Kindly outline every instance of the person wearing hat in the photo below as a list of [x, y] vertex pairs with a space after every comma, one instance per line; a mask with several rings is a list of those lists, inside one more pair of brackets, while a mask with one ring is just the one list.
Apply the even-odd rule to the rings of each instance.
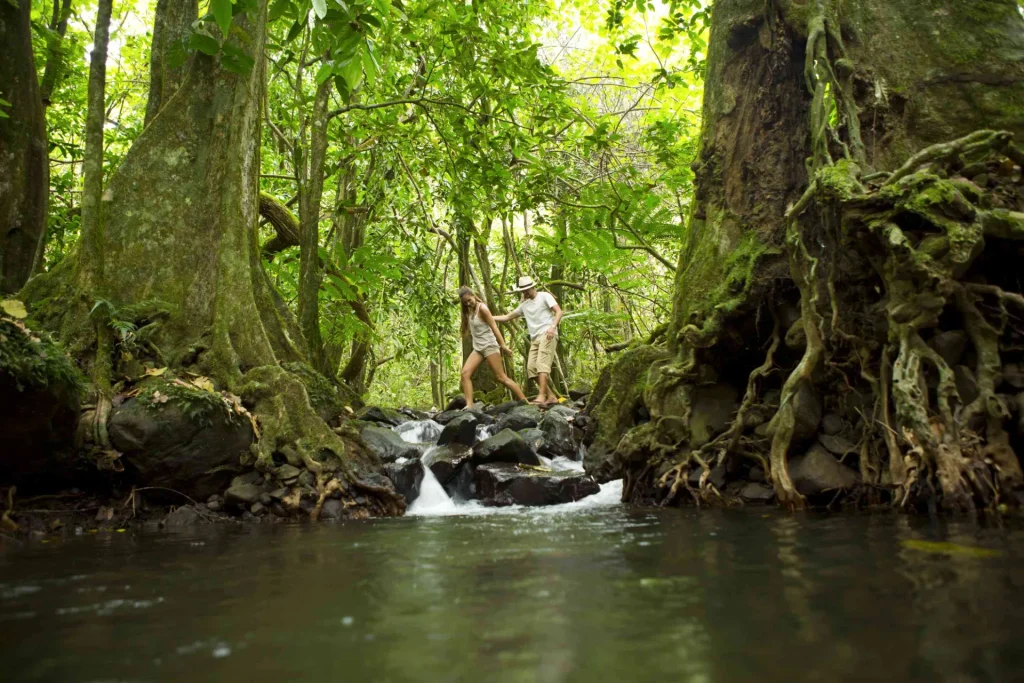
[[518, 277], [517, 286], [514, 291], [521, 293], [522, 299], [517, 308], [505, 315], [494, 316], [494, 320], [502, 323], [521, 317], [525, 318], [531, 342], [528, 357], [527, 374], [530, 379], [536, 379], [539, 389], [539, 395], [531, 403], [546, 405], [558, 402], [555, 394], [549, 387], [549, 378], [557, 347], [558, 326], [563, 314], [562, 310], [553, 296], [547, 292], [538, 292], [534, 280], [528, 276]]

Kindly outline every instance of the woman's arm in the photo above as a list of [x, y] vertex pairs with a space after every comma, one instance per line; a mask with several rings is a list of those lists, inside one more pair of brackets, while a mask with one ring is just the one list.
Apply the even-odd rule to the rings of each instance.
[[506, 344], [501, 332], [496, 323], [496, 317], [492, 315], [487, 306], [482, 304], [479, 310], [479, 313], [481, 317], [488, 325], [494, 334], [501, 348], [507, 348]]

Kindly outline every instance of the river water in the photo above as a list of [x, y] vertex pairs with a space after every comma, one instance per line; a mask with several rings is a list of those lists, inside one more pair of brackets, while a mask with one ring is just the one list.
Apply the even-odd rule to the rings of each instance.
[[0, 545], [0, 681], [720, 681], [1012, 681], [1024, 678], [1024, 531], [888, 515], [821, 516], [768, 511], [641, 510], [615, 505], [615, 484], [591, 499], [554, 509], [471, 510], [465, 515], [281, 526], [207, 527], [181, 532], [88, 532], [62, 540]]

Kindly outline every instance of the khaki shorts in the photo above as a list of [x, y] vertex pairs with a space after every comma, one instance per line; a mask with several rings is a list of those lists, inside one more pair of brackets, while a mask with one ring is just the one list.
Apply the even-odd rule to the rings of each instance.
[[486, 359], [488, 357], [492, 355], [500, 353], [500, 348], [497, 346], [490, 346], [480, 350], [474, 349], [474, 350]]
[[558, 337], [556, 335], [548, 340], [546, 332], [531, 341], [528, 358], [527, 367], [527, 375], [531, 379], [542, 373], [546, 374], [550, 374], [557, 346]]

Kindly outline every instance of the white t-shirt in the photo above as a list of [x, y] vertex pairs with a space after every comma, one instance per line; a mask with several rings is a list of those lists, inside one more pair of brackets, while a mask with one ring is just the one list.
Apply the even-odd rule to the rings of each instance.
[[538, 292], [533, 299], [523, 299], [515, 311], [525, 318], [530, 338], [535, 339], [549, 329], [554, 322], [555, 315], [553, 309], [557, 305], [553, 296], [546, 292]]

